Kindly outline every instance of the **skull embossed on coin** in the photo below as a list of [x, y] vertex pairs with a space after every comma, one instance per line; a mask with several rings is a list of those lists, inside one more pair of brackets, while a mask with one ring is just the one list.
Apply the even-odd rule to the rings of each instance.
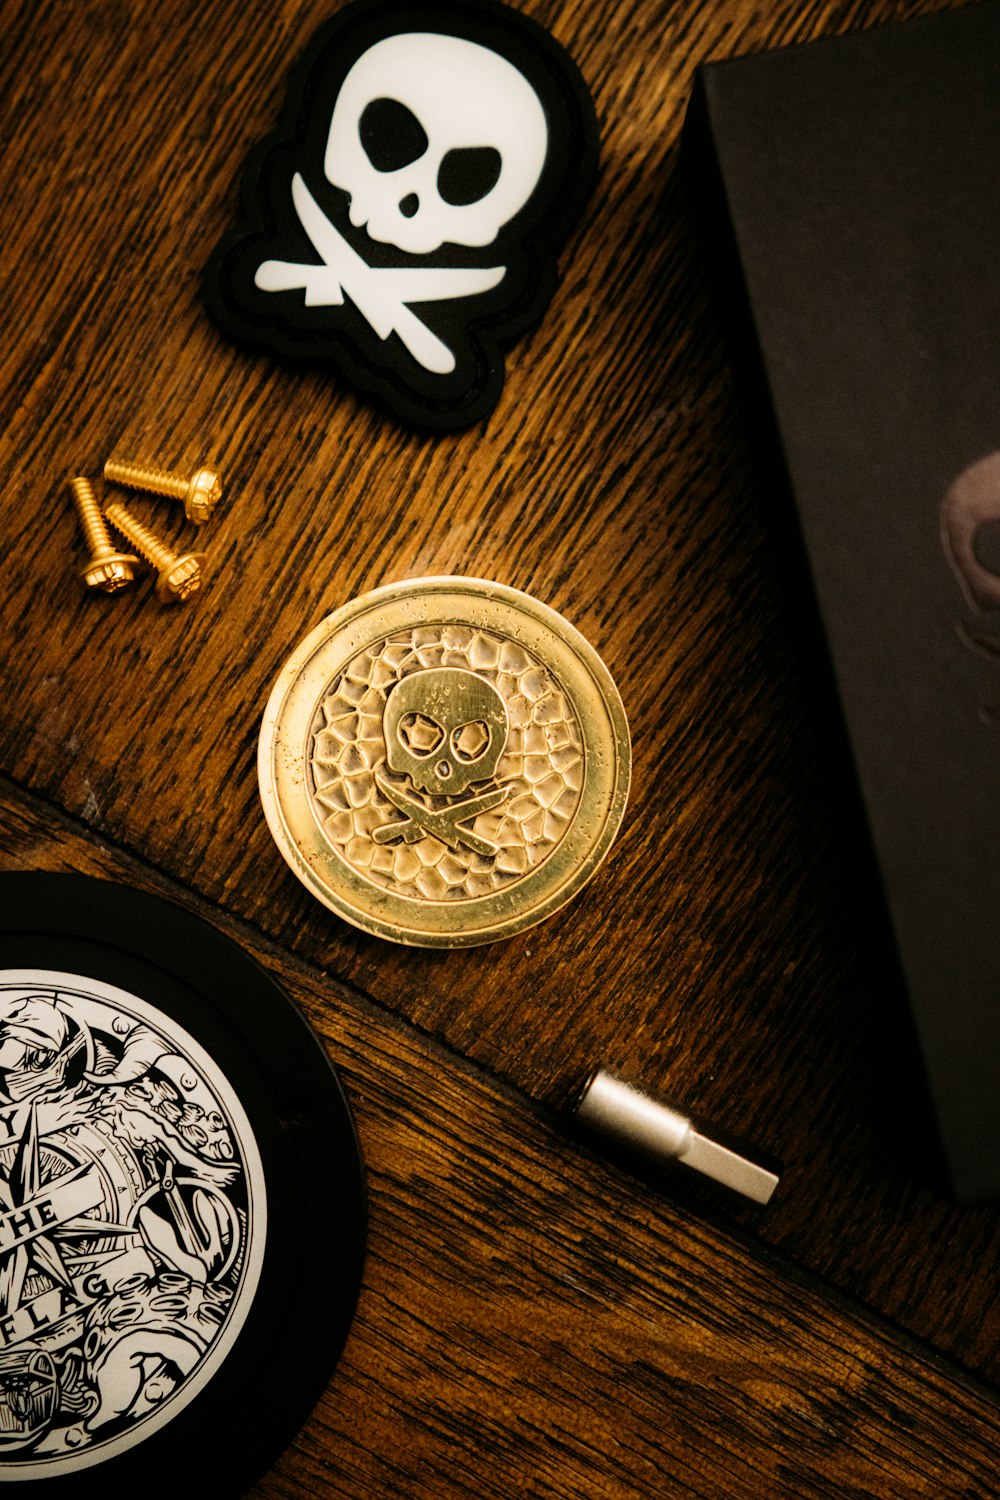
[[500, 805], [508, 797], [509, 785], [466, 797], [468, 787], [493, 777], [508, 738], [508, 713], [503, 697], [486, 679], [461, 666], [420, 669], [399, 680], [388, 695], [383, 721], [387, 767], [427, 793], [459, 797], [439, 808], [414, 800], [402, 789], [376, 773], [377, 787], [404, 816], [404, 824], [381, 825], [371, 836], [383, 844], [402, 834], [408, 843], [425, 834], [456, 850], [464, 846], [484, 855], [496, 855], [498, 847], [462, 824]]
[[357, 925], [398, 941], [435, 947], [489, 942], [534, 924], [564, 904], [594, 872], [619, 827], [629, 786], [628, 728], [614, 684], [593, 649], [555, 612], [514, 590], [470, 578], [421, 579], [377, 590], [336, 612], [305, 640], [281, 674], [264, 715], [259, 764], [262, 798], [271, 830], [293, 870], [331, 908]]
[[508, 714], [503, 696], [483, 677], [462, 667], [426, 668], [401, 679], [388, 696], [383, 720], [387, 763], [391, 771], [409, 777], [415, 786], [431, 793], [462, 793], [473, 783], [493, 778], [508, 737]]

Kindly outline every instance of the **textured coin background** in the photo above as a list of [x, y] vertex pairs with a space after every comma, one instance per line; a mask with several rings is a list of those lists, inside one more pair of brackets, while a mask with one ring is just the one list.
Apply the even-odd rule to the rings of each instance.
[[[630, 751], [624, 710], [608, 671], [588, 643], [556, 612], [517, 590], [471, 578], [430, 578], [386, 586], [343, 607], [309, 634], [282, 670], [265, 711], [258, 756], [261, 794], [270, 829], [290, 866], [324, 903], [354, 924], [396, 941], [433, 946], [457, 946], [492, 941], [540, 921], [567, 901], [593, 873], [617, 832], [628, 792]], [[492, 775], [476, 778], [474, 755], [456, 795], [439, 794], [387, 764], [387, 706], [398, 683], [420, 692], [420, 674], [443, 668], [481, 680], [499, 695], [506, 715], [507, 739]], [[452, 820], [443, 837], [411, 815], [414, 805]], [[503, 801], [463, 820], [460, 808], [502, 790]], [[474, 725], [460, 725], [458, 708], [445, 726], [474, 744]], [[430, 745], [439, 728], [431, 716], [412, 731]]]
[[[416, 899], [447, 900], [481, 897], [515, 882], [539, 864], [564, 836], [578, 807], [583, 780], [583, 748], [580, 724], [562, 689], [540, 661], [517, 642], [462, 625], [423, 626], [375, 644], [350, 661], [318, 708], [311, 759], [312, 793], [324, 831], [351, 864], [388, 889]], [[382, 721], [388, 693], [401, 678], [412, 672], [442, 665], [474, 671], [496, 687], [506, 703], [510, 734], [494, 780], [511, 788], [503, 807], [480, 815], [471, 827], [499, 847], [496, 857], [452, 848], [430, 833], [413, 844], [377, 844], [371, 836], [376, 827], [398, 821], [399, 813], [377, 787], [374, 772], [385, 763], [386, 748]]]

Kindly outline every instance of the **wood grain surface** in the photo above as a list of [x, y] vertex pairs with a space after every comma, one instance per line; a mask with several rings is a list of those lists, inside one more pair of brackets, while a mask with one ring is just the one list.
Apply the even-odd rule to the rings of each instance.
[[[508, 352], [506, 389], [491, 419], [471, 431], [431, 439], [366, 405], [330, 374], [299, 372], [237, 349], [211, 324], [198, 295], [204, 262], [234, 214], [241, 161], [278, 116], [288, 69], [332, 3], [87, 0], [70, 7], [7, 0], [0, 15], [0, 264], [0, 518], [3, 558], [0, 742], [6, 867], [79, 868], [172, 889], [267, 952], [357, 1083], [375, 1212], [372, 1267], [357, 1334], [316, 1423], [261, 1495], [992, 1495], [996, 1417], [989, 1395], [957, 1372], [1000, 1380], [1000, 1211], [955, 1207], [930, 1183], [905, 1097], [890, 979], [872, 954], [853, 856], [845, 850], [764, 528], [677, 146], [693, 72], [699, 62], [901, 19], [940, 4], [633, 0], [605, 8], [564, 0], [521, 5], [571, 50], [596, 98], [602, 141], [599, 186], [562, 259], [562, 283], [540, 328]], [[271, 684], [295, 644], [334, 607], [385, 581], [456, 572], [521, 587], [562, 612], [599, 650], [619, 685], [633, 731], [634, 783], [625, 825], [602, 871], [561, 914], [505, 944], [450, 954], [398, 948], [345, 926], [309, 896], [284, 865], [260, 815], [255, 766], [257, 729]], [[201, 535], [214, 581], [189, 608], [158, 608], [147, 585], [112, 599], [87, 596], [67, 476], [98, 475], [110, 455], [181, 468], [214, 461], [227, 479], [227, 502]], [[553, 1120], [599, 1061], [783, 1158], [783, 1186], [765, 1214], [607, 1172]], [[169, 540], [192, 542], [179, 507], [137, 504]]]
[[[370, 1196], [369, 1246], [360, 1303], [345, 1352], [311, 1422], [252, 1493], [259, 1500], [299, 1497], [536, 1497], [631, 1500], [653, 1497], [870, 1497], [875, 1500], [996, 1496], [1000, 1413], [990, 1392], [743, 1234], [685, 1210], [596, 1157], [548, 1110], [536, 1107], [348, 988], [303, 965], [231, 918], [221, 928], [270, 969], [323, 1037], [344, 1079], [359, 1124]], [[7, 847], [0, 864], [98, 876], [183, 902], [218, 924], [219, 913], [21, 792], [0, 791]]]

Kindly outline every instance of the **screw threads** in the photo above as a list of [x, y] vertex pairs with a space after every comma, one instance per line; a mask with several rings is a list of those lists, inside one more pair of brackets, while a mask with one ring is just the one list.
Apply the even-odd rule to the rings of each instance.
[[187, 497], [189, 481], [167, 471], [131, 463], [109, 460], [104, 465], [104, 476], [108, 481], [119, 484], [127, 488], [143, 490], [181, 500]]
[[115, 551], [103, 516], [89, 480], [83, 477], [74, 477], [69, 480], [83, 532], [89, 550], [94, 557], [111, 553]]
[[80, 574], [88, 589], [114, 593], [132, 583], [138, 563], [137, 556], [120, 552], [114, 546], [104, 517], [95, 498], [90, 482], [84, 477], [77, 476], [70, 479], [70, 486], [90, 557]]
[[202, 589], [204, 582], [205, 557], [202, 553], [176, 554], [120, 503], [113, 503], [105, 509], [104, 515], [135, 547], [138, 553], [149, 561], [158, 573], [156, 596], [163, 603], [183, 601]]
[[132, 544], [140, 554], [159, 571], [167, 571], [178, 560], [176, 555], [147, 527], [117, 501], [105, 508], [105, 516]]

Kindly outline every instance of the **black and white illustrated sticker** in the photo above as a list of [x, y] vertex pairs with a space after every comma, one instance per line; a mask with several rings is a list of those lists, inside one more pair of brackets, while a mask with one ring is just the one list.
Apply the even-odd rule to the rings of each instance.
[[325, 362], [408, 421], [439, 429], [463, 427], [486, 416], [499, 396], [504, 376], [502, 348], [540, 319], [556, 285], [556, 253], [586, 202], [596, 170], [597, 132], [591, 99], [572, 60], [541, 27], [506, 6], [475, 0], [466, 4], [357, 0], [318, 32], [294, 72], [279, 127], [250, 156], [243, 181], [242, 223], [221, 242], [208, 268], [205, 299], [224, 329], [250, 343], [299, 360]]
[[259, 1281], [266, 1234], [267, 1204], [260, 1156], [246, 1113], [220, 1066], [176, 1022], [143, 1000], [99, 980], [57, 971], [0, 970], [0, 1452], [4, 1480], [63, 1475], [88, 1468], [142, 1442], [187, 1406], [217, 1371], [242, 1327]]

